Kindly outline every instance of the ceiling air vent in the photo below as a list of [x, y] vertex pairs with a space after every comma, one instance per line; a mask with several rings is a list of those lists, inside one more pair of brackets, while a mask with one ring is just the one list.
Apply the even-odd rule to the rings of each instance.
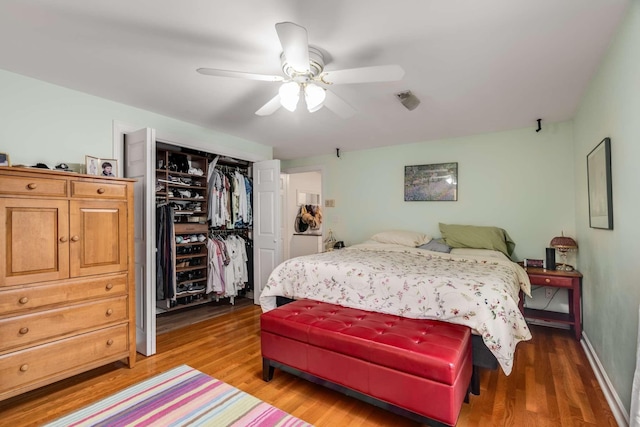
[[420, 101], [410, 90], [402, 92], [395, 94], [402, 104], [406, 108], [411, 111], [415, 109], [420, 103]]

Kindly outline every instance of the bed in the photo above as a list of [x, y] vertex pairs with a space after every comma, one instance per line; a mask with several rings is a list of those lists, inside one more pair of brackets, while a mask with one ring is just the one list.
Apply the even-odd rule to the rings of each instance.
[[389, 239], [369, 241], [339, 250], [294, 258], [281, 263], [271, 274], [260, 298], [262, 310], [266, 312], [277, 307], [277, 297], [293, 299], [307, 298], [343, 306], [419, 319], [431, 319], [465, 325], [480, 337], [506, 375], [511, 374], [516, 344], [532, 338], [526, 322], [518, 307], [520, 290], [530, 296], [530, 284], [526, 271], [502, 252], [494, 249], [455, 248], [449, 253], [414, 247], [413, 243]]

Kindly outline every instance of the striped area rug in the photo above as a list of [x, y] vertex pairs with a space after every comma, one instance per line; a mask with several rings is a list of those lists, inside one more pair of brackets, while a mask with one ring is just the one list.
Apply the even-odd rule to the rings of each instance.
[[311, 425], [242, 391], [186, 365], [183, 365], [130, 387], [51, 423], [46, 425], [51, 427], [90, 426], [219, 426], [277, 426], [290, 427], [309, 426]]

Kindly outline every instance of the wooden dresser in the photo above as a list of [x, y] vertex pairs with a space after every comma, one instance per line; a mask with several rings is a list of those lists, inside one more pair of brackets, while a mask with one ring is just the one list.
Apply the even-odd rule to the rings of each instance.
[[126, 359], [129, 367], [135, 365], [135, 294], [133, 262], [133, 180], [100, 177], [39, 169], [0, 167], [0, 401], [10, 397], [108, 363]]

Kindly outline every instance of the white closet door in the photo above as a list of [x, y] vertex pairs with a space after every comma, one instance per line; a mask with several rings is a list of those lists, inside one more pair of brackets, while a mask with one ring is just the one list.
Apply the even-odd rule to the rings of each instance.
[[282, 262], [280, 211], [280, 160], [269, 160], [253, 164], [253, 190], [254, 204], [253, 227], [254, 253], [254, 303], [259, 305], [259, 298], [271, 272]]
[[134, 221], [136, 304], [136, 351], [148, 357], [156, 353], [156, 323], [155, 302], [156, 298], [155, 217], [155, 168], [156, 162], [155, 139], [155, 129], [145, 128], [134, 132], [125, 134], [125, 177], [138, 179], [134, 185]]

